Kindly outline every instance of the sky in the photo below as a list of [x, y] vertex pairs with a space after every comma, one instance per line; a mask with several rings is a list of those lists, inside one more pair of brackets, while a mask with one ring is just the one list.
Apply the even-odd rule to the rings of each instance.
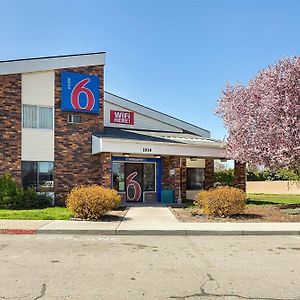
[[213, 138], [222, 139], [226, 136], [226, 130], [223, 126], [222, 121], [215, 113], [217, 102], [226, 84], [239, 82], [245, 84], [261, 69], [285, 57], [299, 55], [300, 51], [300, 0], [294, 0], [146, 0], [112, 0], [108, 1], [96, 0], [42, 0], [0, 0], [0, 60], [106, 51], [105, 90], [210, 130]]

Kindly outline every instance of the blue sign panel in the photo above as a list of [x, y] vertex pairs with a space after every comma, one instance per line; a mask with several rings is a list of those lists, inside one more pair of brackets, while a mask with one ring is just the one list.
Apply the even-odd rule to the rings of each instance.
[[61, 109], [65, 111], [69, 111], [91, 113], [99, 113], [99, 90], [100, 80], [98, 76], [78, 73], [68, 72], [61, 72]]

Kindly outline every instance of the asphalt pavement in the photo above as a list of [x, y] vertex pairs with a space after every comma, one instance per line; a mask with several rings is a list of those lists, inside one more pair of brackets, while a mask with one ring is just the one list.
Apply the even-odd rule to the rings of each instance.
[[300, 299], [300, 238], [296, 236], [111, 236], [85, 235], [57, 235], [0, 235], [0, 299], [20, 299], [24, 300], [49, 299], [123, 299], [240, 299], [288, 300]]

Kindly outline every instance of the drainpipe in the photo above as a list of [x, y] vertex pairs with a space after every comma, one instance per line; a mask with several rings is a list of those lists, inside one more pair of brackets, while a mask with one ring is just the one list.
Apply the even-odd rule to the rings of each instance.
[[180, 181], [179, 188], [178, 192], [179, 190], [179, 195], [177, 200], [177, 204], [182, 204], [181, 192], [182, 178], [182, 161], [180, 156]]

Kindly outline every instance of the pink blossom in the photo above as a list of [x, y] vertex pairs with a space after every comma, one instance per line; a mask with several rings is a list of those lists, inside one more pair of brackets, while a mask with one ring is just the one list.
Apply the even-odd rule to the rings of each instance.
[[242, 162], [247, 162], [254, 165], [260, 164], [273, 169], [284, 167], [294, 168], [299, 168], [300, 162], [300, 57], [288, 58], [259, 72], [258, 75], [245, 86], [240, 84], [234, 85], [227, 85], [224, 92], [218, 102], [217, 114], [222, 117], [225, 125], [228, 129], [229, 134], [227, 141], [227, 154], [229, 158], [238, 160]]

